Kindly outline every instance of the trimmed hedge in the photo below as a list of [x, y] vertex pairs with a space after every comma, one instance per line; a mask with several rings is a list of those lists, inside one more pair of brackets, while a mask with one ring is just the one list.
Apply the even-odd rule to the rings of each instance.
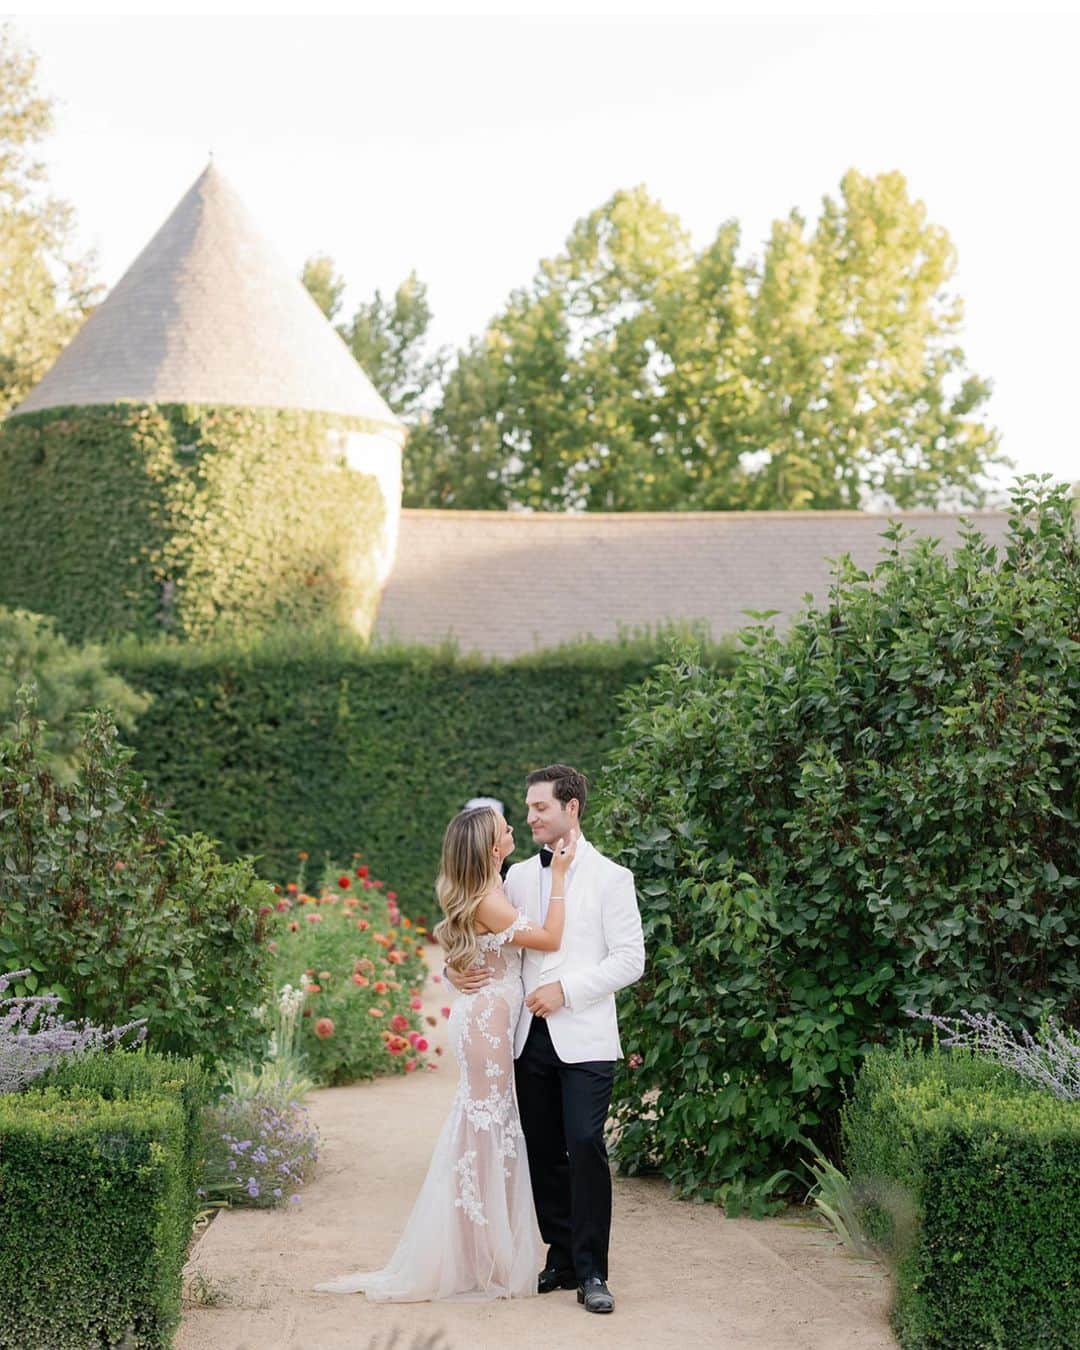
[[916, 1350], [1068, 1350], [1080, 1341], [1080, 1103], [1056, 1100], [1002, 1067], [963, 1052], [925, 1052], [903, 1047], [893, 1051], [874, 1051], [867, 1059], [842, 1116], [846, 1167], [858, 1202], [862, 1226], [895, 1260], [897, 1285], [892, 1321], [902, 1346]]
[[[113, 666], [127, 681], [152, 693], [154, 701], [132, 737], [138, 767], [184, 829], [203, 830], [220, 841], [226, 856], [258, 855], [262, 875], [281, 881], [294, 877], [297, 850], [309, 850], [316, 871], [325, 858], [348, 858], [357, 848], [401, 898], [401, 908], [415, 918], [434, 917], [433, 889], [444, 826], [471, 795], [490, 794], [503, 800], [518, 836], [519, 856], [532, 850], [522, 807], [526, 771], [554, 760], [569, 761], [596, 778], [615, 734], [620, 693], [645, 678], [665, 653], [669, 640], [664, 635], [615, 643], [586, 643], [504, 663], [461, 657], [447, 649], [365, 648], [359, 643], [325, 638], [270, 639], [247, 647], [217, 645], [200, 648], [124, 645], [113, 652]], [[734, 657], [718, 646], [706, 658], [716, 667], [728, 669]]]
[[174, 1096], [139, 1096], [116, 1100], [66, 1094], [54, 1087], [0, 1096], [0, 1200], [4, 1219], [0, 1227], [0, 1350], [84, 1350], [89, 1346], [168, 1347], [179, 1320], [182, 1271], [190, 1229], [185, 1176], [183, 1110]]
[[370, 626], [378, 596], [376, 564], [385, 511], [377, 480], [348, 468], [343, 454], [347, 435], [380, 430], [361, 419], [290, 410], [174, 405], [119, 405], [52, 409], [10, 418], [0, 429], [0, 538], [18, 540], [20, 547], [6, 551], [0, 574], [0, 603], [55, 616], [64, 635], [75, 640], [169, 633], [195, 641], [240, 629], [258, 632], [276, 624], [334, 623], [365, 630]]
[[138, 1050], [98, 1051], [66, 1057], [55, 1064], [34, 1082], [34, 1088], [54, 1088], [62, 1096], [92, 1095], [107, 1100], [131, 1100], [144, 1097], [172, 1097], [178, 1102], [183, 1116], [184, 1181], [189, 1231], [198, 1211], [197, 1189], [205, 1151], [204, 1114], [214, 1095], [211, 1075], [198, 1060], [157, 1054], [142, 1046]]

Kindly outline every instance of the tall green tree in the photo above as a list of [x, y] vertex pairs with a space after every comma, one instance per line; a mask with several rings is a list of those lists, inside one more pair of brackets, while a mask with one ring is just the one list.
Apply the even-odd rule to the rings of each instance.
[[775, 224], [759, 260], [740, 261], [738, 226], [726, 221], [710, 244], [695, 254], [680, 222], [641, 188], [619, 192], [575, 226], [562, 253], [542, 262], [530, 286], [514, 292], [485, 334], [460, 353], [439, 402], [414, 438], [406, 498], [411, 505], [610, 510], [978, 505], [985, 499], [984, 473], [1005, 460], [983, 413], [990, 385], [967, 371], [958, 339], [963, 309], [951, 289], [956, 256], [945, 231], [931, 224], [899, 173], [868, 177], [852, 171], [843, 178], [838, 198], [826, 198], [814, 229], [796, 213]]
[[92, 255], [76, 253], [74, 246], [74, 214], [71, 207], [48, 193], [44, 166], [37, 157], [38, 147], [53, 126], [52, 101], [37, 89], [37, 57], [18, 42], [10, 25], [0, 25], [0, 296], [0, 417], [18, 403], [49, 367], [91, 309], [99, 289], [92, 281]]

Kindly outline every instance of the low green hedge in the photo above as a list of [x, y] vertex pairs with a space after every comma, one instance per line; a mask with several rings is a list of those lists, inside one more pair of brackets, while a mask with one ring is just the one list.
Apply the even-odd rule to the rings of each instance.
[[190, 1229], [186, 1179], [184, 1112], [175, 1095], [141, 1095], [111, 1100], [48, 1087], [0, 1097], [0, 1350], [84, 1350], [90, 1346], [169, 1347], [180, 1316], [181, 1276]]
[[[433, 889], [443, 832], [450, 817], [474, 794], [502, 798], [518, 838], [518, 858], [532, 851], [523, 811], [524, 777], [530, 769], [559, 760], [577, 765], [595, 779], [616, 735], [621, 693], [647, 676], [670, 649], [670, 634], [607, 643], [591, 642], [506, 662], [464, 657], [446, 649], [406, 648], [367, 649], [343, 636], [299, 634], [247, 644], [119, 646], [112, 653], [112, 669], [154, 698], [128, 740], [136, 750], [135, 764], [184, 830], [206, 831], [230, 858], [256, 854], [261, 874], [280, 883], [295, 878], [298, 850], [308, 850], [317, 869], [325, 858], [348, 859], [358, 848], [413, 918], [435, 918]], [[713, 646], [703, 657], [712, 666], [731, 667], [731, 650]]]
[[214, 1094], [211, 1076], [198, 1060], [154, 1053], [144, 1046], [137, 1050], [99, 1051], [64, 1058], [34, 1082], [34, 1087], [53, 1087], [63, 1096], [91, 1095], [110, 1100], [131, 1100], [144, 1097], [174, 1097], [181, 1109], [184, 1123], [184, 1181], [189, 1227], [198, 1209], [196, 1193], [204, 1154], [204, 1113]]
[[961, 1052], [930, 1052], [903, 1047], [870, 1054], [842, 1116], [846, 1168], [858, 1200], [862, 1225], [895, 1261], [897, 1287], [892, 1322], [902, 1347], [923, 1350], [1070, 1350], [1080, 1339], [1080, 1103], [1059, 1101], [999, 1066]]

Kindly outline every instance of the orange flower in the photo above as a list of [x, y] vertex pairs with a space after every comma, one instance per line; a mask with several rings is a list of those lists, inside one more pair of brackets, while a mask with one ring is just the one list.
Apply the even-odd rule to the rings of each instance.
[[382, 994], [386, 993], [389, 987], [386, 982], [379, 980], [373, 985], [374, 991], [378, 994]]
[[287, 892], [291, 895], [295, 895], [298, 891], [298, 887], [296, 883], [288, 883], [286, 888]]
[[365, 931], [371, 926], [368, 920], [362, 918], [357, 921], [356, 926], [360, 931]]
[[368, 1009], [369, 1015], [379, 1018], [384, 1017], [384, 1010], [377, 1007], [371, 1007]]
[[411, 928], [412, 924], [411, 920], [407, 917], [404, 917], [401, 922], [403, 928]]
[[309, 853], [305, 851], [301, 851], [296, 855], [300, 861], [307, 861], [309, 858]]
[[288, 931], [295, 932], [299, 930], [299, 923], [296, 921], [290, 921], [288, 925]]
[[315, 994], [321, 992], [321, 986], [313, 983], [305, 986], [305, 992]]
[[348, 896], [343, 899], [343, 908], [355, 908], [359, 902], [355, 897]]
[[405, 958], [403, 953], [400, 951], [392, 950], [388, 952], [387, 957], [390, 962], [396, 965], [402, 964]]
[[369, 983], [368, 978], [362, 974], [358, 973], [354, 973], [352, 979], [355, 984], [360, 987], [367, 987]]
[[324, 1017], [317, 1020], [314, 1029], [316, 1036], [323, 1040], [332, 1037], [335, 1029], [333, 1021], [329, 1018]]

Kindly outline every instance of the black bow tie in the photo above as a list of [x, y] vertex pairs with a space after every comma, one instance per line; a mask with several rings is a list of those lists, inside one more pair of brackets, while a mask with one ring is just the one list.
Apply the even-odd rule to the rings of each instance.
[[553, 850], [545, 846], [540, 849], [539, 855], [541, 867], [546, 869], [550, 866], [553, 856]]

